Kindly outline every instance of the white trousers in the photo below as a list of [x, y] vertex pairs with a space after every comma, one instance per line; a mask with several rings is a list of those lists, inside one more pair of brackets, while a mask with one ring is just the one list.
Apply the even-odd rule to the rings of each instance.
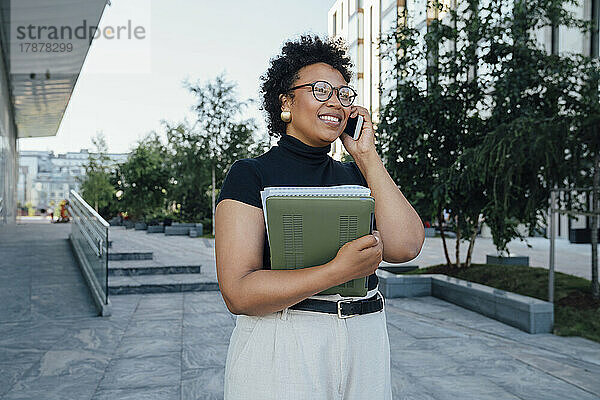
[[386, 325], [385, 310], [340, 320], [336, 315], [287, 309], [282, 311], [258, 317], [239, 315], [230, 340], [225, 370], [224, 400], [305, 400], [309, 399], [318, 400], [392, 400], [389, 340]]

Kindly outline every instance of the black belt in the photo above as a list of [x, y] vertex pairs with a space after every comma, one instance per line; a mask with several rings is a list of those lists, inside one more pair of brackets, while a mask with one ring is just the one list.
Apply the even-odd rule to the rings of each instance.
[[337, 314], [339, 318], [348, 318], [353, 316], [366, 314], [376, 312], [383, 309], [384, 302], [382, 296], [378, 293], [369, 298], [351, 301], [349, 300], [332, 301], [313, 299], [306, 299], [294, 305], [289, 307], [291, 309], [326, 313], [333, 314]]

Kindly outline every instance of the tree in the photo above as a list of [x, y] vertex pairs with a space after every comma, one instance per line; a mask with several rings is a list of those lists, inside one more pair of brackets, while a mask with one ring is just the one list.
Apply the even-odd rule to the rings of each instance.
[[174, 210], [177, 218], [186, 221], [205, 222], [205, 217], [210, 214], [210, 200], [207, 196], [207, 190], [210, 186], [211, 178], [211, 170], [210, 165], [207, 161], [203, 148], [190, 132], [191, 127], [183, 123], [172, 125], [165, 121], [165, 126], [169, 145], [170, 179], [171, 190], [168, 199], [170, 203], [170, 209]]
[[[591, 201], [586, 204], [588, 210], [594, 212], [600, 211], [600, 99], [599, 91], [600, 73], [600, 62], [597, 58], [581, 57], [578, 61], [580, 82], [579, 99], [577, 106], [576, 122], [577, 148], [571, 152], [576, 156], [572, 158], [579, 164], [578, 175], [572, 178], [577, 186], [592, 187]], [[598, 238], [598, 215], [590, 217], [592, 257], [591, 274], [592, 282], [591, 286], [593, 298], [600, 299], [600, 287], [598, 273], [598, 254], [597, 250]]]
[[517, 228], [518, 224], [525, 224], [532, 231], [539, 226], [547, 210], [551, 189], [569, 182], [574, 183], [571, 178], [578, 168], [572, 155], [577, 138], [573, 133], [575, 118], [575, 108], [578, 102], [576, 71], [577, 67], [577, 57], [572, 55], [559, 55], [550, 53], [535, 40], [534, 30], [563, 26], [582, 29], [585, 24], [564, 10], [565, 5], [575, 3], [569, 0], [525, 1], [514, 1], [511, 14], [500, 12], [510, 4], [505, 1], [494, 1], [488, 11], [498, 16], [496, 26], [487, 32], [486, 40], [490, 43], [489, 50], [482, 59], [492, 67], [490, 74], [491, 82], [489, 116], [486, 120], [487, 132], [482, 143], [470, 151], [470, 156], [475, 159], [480, 180], [487, 189], [487, 200], [483, 213], [492, 233], [494, 243], [499, 251], [507, 251], [507, 245], [510, 240], [523, 237]]
[[[264, 136], [256, 142], [253, 135], [256, 128], [252, 119], [242, 119], [240, 115], [249, 102], [238, 100], [236, 92], [236, 84], [227, 81], [223, 74], [205, 83], [187, 84], [188, 88], [196, 97], [196, 103], [193, 109], [196, 113], [196, 121], [190, 129], [176, 129], [170, 131], [171, 137], [170, 141], [177, 148], [186, 150], [183, 154], [199, 156], [198, 164], [203, 164], [209, 168], [202, 170], [193, 171], [202, 178], [206, 170], [210, 171], [210, 191], [211, 197], [212, 231], [214, 235], [214, 214], [216, 190], [221, 185], [227, 171], [235, 160], [261, 154], [267, 144]], [[182, 203], [182, 209], [188, 205]], [[203, 196], [202, 192], [195, 195]]]
[[[466, 239], [470, 242], [465, 265], [470, 265], [476, 234], [479, 228], [483, 197], [483, 188], [477, 180], [471, 178], [471, 161], [463, 156], [464, 150], [477, 144], [483, 135], [481, 104], [484, 95], [482, 78], [472, 72], [478, 61], [477, 52], [481, 46], [480, 39], [485, 22], [480, 17], [477, 1], [468, 1], [460, 11], [446, 8], [439, 1], [430, 1], [429, 13], [449, 12], [451, 26], [438, 19], [433, 19], [424, 35], [411, 26], [407, 14], [401, 17], [409, 23], [399, 25], [396, 30], [382, 39], [385, 55], [391, 59], [395, 66], [390, 72], [395, 85], [387, 95], [389, 102], [383, 106], [378, 127], [380, 134], [380, 149], [388, 170], [410, 198], [421, 216], [439, 221], [447, 264], [460, 266], [460, 241]], [[450, 260], [444, 227], [443, 210], [449, 210], [452, 223], [457, 235], [455, 264]]]
[[83, 199], [94, 207], [97, 213], [101, 207], [107, 206], [111, 200], [115, 191], [110, 181], [110, 159], [107, 155], [107, 145], [104, 133], [100, 132], [92, 139], [92, 143], [95, 148], [95, 152], [90, 152], [88, 156], [88, 161], [85, 166], [86, 176], [79, 180], [81, 184], [80, 188]]
[[121, 165], [119, 170], [122, 190], [123, 190], [122, 201], [129, 215], [136, 219], [146, 218], [166, 212], [166, 199], [169, 194], [170, 185], [169, 181], [170, 175], [168, 156], [167, 150], [156, 133], [152, 132], [138, 142], [125, 163]]
[[[407, 25], [399, 27], [387, 40], [399, 50], [388, 52], [397, 62], [393, 72], [397, 84], [389, 103], [383, 108], [381, 128], [385, 142], [386, 161], [400, 183], [416, 200], [417, 209], [427, 215], [438, 214], [448, 264], [450, 264], [443, 231], [442, 210], [448, 209], [457, 235], [456, 266], [460, 264], [457, 242], [466, 237], [470, 242], [465, 265], [469, 265], [476, 234], [481, 222], [489, 224], [498, 252], [508, 252], [507, 243], [514, 238], [523, 238], [516, 226], [522, 223], [534, 230], [547, 210], [551, 188], [566, 182], [573, 185], [582, 167], [579, 161], [585, 152], [574, 132], [579, 121], [588, 121], [577, 114], [578, 107], [589, 111], [592, 104], [582, 104], [577, 70], [580, 63], [576, 56], [549, 53], [536, 42], [535, 30], [560, 26], [585, 29], [586, 24], [564, 9], [573, 0], [523, 1], [494, 0], [487, 3], [471, 0], [447, 11], [448, 18], [432, 20], [425, 35]], [[440, 10], [438, 0], [429, 4], [433, 10]]]

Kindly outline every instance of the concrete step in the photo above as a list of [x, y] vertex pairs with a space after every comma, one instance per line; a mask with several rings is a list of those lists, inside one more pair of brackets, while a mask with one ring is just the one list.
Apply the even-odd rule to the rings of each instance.
[[108, 261], [134, 260], [153, 260], [153, 252], [109, 252], [108, 257]]
[[162, 265], [150, 264], [145, 260], [141, 260], [139, 261], [125, 261], [109, 262], [109, 276], [129, 276], [152, 275], [186, 274], [197, 274], [201, 273], [201, 265]]
[[150, 275], [128, 276], [109, 276], [109, 295], [128, 294], [163, 293], [198, 291], [219, 291], [218, 284], [215, 278], [200, 274], [176, 274], [172, 275]]

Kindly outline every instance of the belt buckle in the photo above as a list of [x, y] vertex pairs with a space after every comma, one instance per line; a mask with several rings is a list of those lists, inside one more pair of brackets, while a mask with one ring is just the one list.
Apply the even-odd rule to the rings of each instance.
[[355, 316], [360, 314], [358, 314], [342, 315], [341, 310], [341, 304], [346, 303], [350, 303], [353, 301], [351, 300], [341, 300], [337, 301], [337, 310], [338, 318], [342, 319], [346, 319]]

